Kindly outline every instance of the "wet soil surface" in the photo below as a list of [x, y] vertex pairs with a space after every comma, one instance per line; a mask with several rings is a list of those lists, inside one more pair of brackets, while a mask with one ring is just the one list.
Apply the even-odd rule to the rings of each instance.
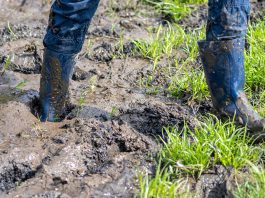
[[[71, 102], [77, 106], [62, 123], [41, 123], [32, 113], [32, 108], [38, 99], [39, 81], [43, 50], [42, 41], [47, 23], [49, 10], [49, 6], [45, 0], [9, 0], [1, 2], [0, 15], [0, 152], [0, 197], [7, 197], [116, 197], [133, 197], [137, 191], [137, 172], [143, 170], [152, 173], [154, 165], [150, 157], [156, 153], [159, 148], [159, 140], [164, 126], [173, 125], [181, 129], [186, 120], [191, 127], [195, 127], [197, 122], [196, 115], [198, 111], [205, 112], [211, 108], [209, 102], [191, 106], [186, 104], [185, 100], [178, 100], [161, 95], [155, 96], [149, 95], [139, 85], [140, 78], [152, 70], [152, 65], [148, 61], [131, 55], [134, 47], [130, 39], [140, 38], [145, 39], [149, 37], [148, 28], [163, 23], [163, 17], [156, 15], [153, 9], [136, 1], [124, 1], [111, 4], [106, 0], [102, 0], [99, 8], [89, 30], [84, 48], [79, 55], [71, 87]], [[203, 197], [223, 197], [228, 195], [227, 181], [232, 172], [222, 167], [218, 167], [211, 173], [203, 175], [199, 181], [195, 183], [194, 190]], [[205, 20], [208, 7], [204, 5], [180, 23], [187, 27], [199, 27]], [[253, 9], [265, 4], [262, 2], [256, 2]], [[254, 18], [260, 18], [258, 10]], [[120, 39], [121, 33], [123, 37], [122, 43]], [[85, 101], [81, 100], [85, 95]]]

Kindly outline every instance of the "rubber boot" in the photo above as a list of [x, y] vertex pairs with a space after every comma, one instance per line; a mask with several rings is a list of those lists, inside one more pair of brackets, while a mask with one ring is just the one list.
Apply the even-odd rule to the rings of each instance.
[[236, 39], [219, 41], [200, 41], [198, 42], [200, 54], [202, 61], [207, 81], [210, 91], [213, 105], [221, 115], [229, 116], [241, 124], [248, 127], [253, 134], [260, 137], [265, 135], [265, 119], [261, 117], [256, 113], [248, 102], [247, 98], [244, 92], [245, 77], [244, 66], [244, 52], [245, 40], [241, 38]]
[[75, 54], [64, 54], [52, 51], [45, 48], [43, 60], [43, 64], [42, 68], [40, 86], [40, 108], [41, 106], [40, 114], [40, 118], [42, 122], [48, 121], [53, 122], [57, 122], [62, 120], [65, 115], [69, 97], [69, 83], [72, 76], [73, 70], [75, 63]]

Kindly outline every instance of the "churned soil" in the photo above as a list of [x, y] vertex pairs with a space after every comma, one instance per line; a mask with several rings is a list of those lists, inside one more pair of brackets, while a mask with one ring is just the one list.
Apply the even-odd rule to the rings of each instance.
[[[73, 105], [65, 119], [59, 123], [41, 123], [37, 117], [35, 110], [38, 105], [40, 72], [41, 68], [43, 49], [42, 41], [47, 24], [50, 5], [44, 0], [8, 0], [1, 2], [0, 13], [0, 150], [0, 197], [45, 197], [49, 198], [88, 197], [133, 197], [138, 190], [137, 175], [141, 170], [152, 174], [156, 168], [152, 159], [160, 147], [160, 139], [163, 127], [170, 125], [182, 128], [186, 121], [190, 127], [196, 126], [197, 120], [196, 115], [197, 111], [208, 111], [211, 107], [209, 102], [193, 108], [181, 100], [168, 97], [164, 95], [147, 95], [145, 89], [139, 86], [139, 80], [152, 70], [152, 64], [147, 60], [132, 55], [134, 47], [130, 39], [149, 39], [148, 27], [164, 24], [163, 17], [156, 14], [152, 8], [137, 1], [112, 1], [102, 0], [90, 27], [85, 44], [77, 59], [77, 63], [71, 85], [71, 101]], [[203, 197], [222, 197], [227, 194], [227, 179], [231, 173], [223, 167], [216, 167], [211, 173], [203, 175], [200, 180], [196, 181], [194, 189]], [[196, 28], [205, 23], [207, 14], [207, 5], [202, 5], [191, 15], [180, 22], [185, 28]], [[253, 3], [255, 11], [252, 16], [256, 19], [262, 16], [258, 11], [258, 7], [265, 7], [263, 2]]]

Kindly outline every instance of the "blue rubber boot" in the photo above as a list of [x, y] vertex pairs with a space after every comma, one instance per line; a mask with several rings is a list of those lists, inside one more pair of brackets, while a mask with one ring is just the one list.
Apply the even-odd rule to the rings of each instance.
[[67, 106], [69, 103], [68, 99], [69, 97], [69, 85], [72, 75], [75, 63], [75, 55], [69, 54], [64, 54], [56, 52], [51, 51], [46, 48], [44, 53], [43, 64], [41, 75], [40, 92], [40, 103], [41, 107], [40, 118], [42, 122], [48, 121], [52, 122], [56, 122], [61, 121], [64, 117], [66, 113]]
[[260, 136], [265, 135], [265, 119], [259, 116], [253, 109], [249, 104], [246, 96], [244, 92], [245, 75], [244, 70], [244, 48], [245, 44], [244, 39], [240, 38], [236, 39], [219, 41], [202, 41], [198, 42], [200, 54], [202, 61], [207, 81], [210, 91], [213, 105], [218, 111], [221, 115], [225, 115], [236, 119], [240, 124], [245, 125], [252, 131], [254, 135]]
[[208, 16], [206, 32], [206, 41], [198, 41], [200, 54], [202, 61], [206, 78], [210, 91], [213, 105], [221, 115], [224, 115], [233, 118], [242, 125], [247, 126], [255, 137], [260, 139], [264, 139], [265, 131], [265, 119], [259, 116], [248, 102], [247, 98], [244, 92], [245, 77], [244, 66], [244, 55], [245, 37], [249, 18], [250, 6], [249, 0], [208, 0]]
[[100, 0], [54, 0], [50, 12], [49, 22], [46, 34], [43, 41], [45, 48], [41, 77], [40, 88], [40, 115], [41, 121], [48, 121], [52, 122], [61, 121], [64, 117], [66, 113], [69, 95], [69, 84], [73, 71], [75, 63], [75, 57], [80, 51], [84, 43], [86, 32], [98, 6]]

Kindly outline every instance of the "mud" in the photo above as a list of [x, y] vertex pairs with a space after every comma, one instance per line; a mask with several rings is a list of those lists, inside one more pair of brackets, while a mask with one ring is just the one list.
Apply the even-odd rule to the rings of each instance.
[[[38, 99], [39, 82], [43, 50], [42, 41], [47, 23], [49, 6], [45, 0], [10, 0], [1, 2], [0, 25], [0, 197], [9, 197], [133, 197], [138, 190], [137, 181], [137, 170], [147, 170], [152, 173], [153, 162], [149, 157], [155, 155], [160, 146], [159, 141], [164, 126], [173, 125], [181, 129], [186, 121], [190, 127], [196, 126], [198, 122], [196, 118], [198, 112], [205, 114], [211, 107], [209, 101], [199, 104], [189, 105], [185, 99], [176, 99], [168, 97], [166, 93], [155, 95], [147, 94], [145, 89], [139, 87], [139, 80], [148, 75], [152, 69], [151, 63], [134, 55], [134, 46], [130, 39], [140, 38], [145, 39], [149, 37], [148, 28], [163, 23], [163, 17], [155, 14], [153, 9], [135, 0], [131, 1], [113, 2], [102, 0], [100, 6], [88, 32], [86, 42], [82, 51], [79, 55], [71, 86], [71, 102], [75, 107], [62, 123], [42, 123], [33, 115]], [[219, 168], [215, 172], [203, 175], [200, 180], [195, 182], [195, 190], [203, 197], [210, 197], [222, 192], [227, 194], [227, 187], [223, 185], [228, 179], [229, 171], [218, 172]], [[206, 16], [207, 7], [203, 5], [198, 10], [181, 22], [182, 26], [193, 28], [201, 26]], [[155, 76], [154, 85], [165, 84], [162, 71], [164, 64], [170, 64], [162, 61]], [[262, 2], [254, 4], [258, 7]], [[119, 40], [122, 34], [123, 41]]]

